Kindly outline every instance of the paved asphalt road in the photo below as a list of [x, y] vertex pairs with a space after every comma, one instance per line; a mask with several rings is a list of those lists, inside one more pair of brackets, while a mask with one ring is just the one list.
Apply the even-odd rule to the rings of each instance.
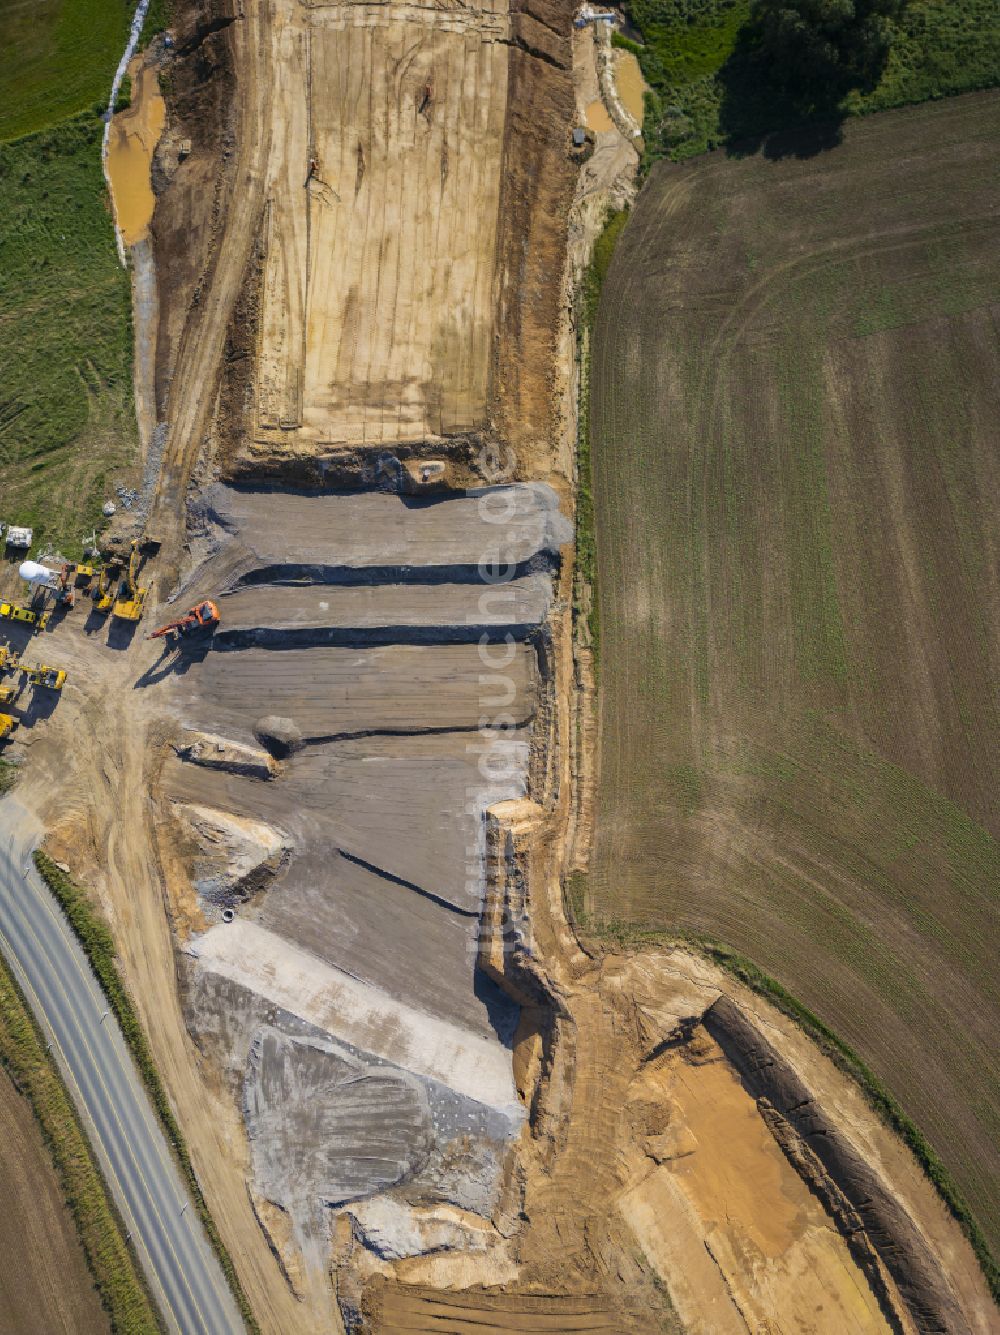
[[113, 1016], [108, 1014], [105, 1001], [87, 961], [58, 906], [32, 864], [31, 851], [42, 834], [30, 815], [13, 797], [0, 801], [0, 946], [52, 1046], [85, 1125], [168, 1328], [186, 1335], [223, 1335], [244, 1330], [238, 1310], [185, 1189], [183, 1181]]

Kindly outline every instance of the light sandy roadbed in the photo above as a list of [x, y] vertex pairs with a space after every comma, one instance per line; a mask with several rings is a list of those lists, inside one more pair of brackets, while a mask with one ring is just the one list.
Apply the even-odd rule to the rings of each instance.
[[318, 960], [315, 956], [291, 946], [275, 934], [246, 921], [216, 926], [199, 938], [192, 951], [205, 967], [251, 990], [359, 1050], [373, 1054], [411, 1073], [428, 1077], [469, 1098], [520, 1115], [509, 1059], [502, 1048], [478, 1036], [387, 998], [385, 994]]
[[496, 288], [495, 254], [507, 81], [507, 5], [501, 0], [491, 7], [274, 2], [275, 140], [267, 175], [266, 247], [257, 406], [257, 438], [280, 433], [291, 442], [384, 444], [469, 431], [484, 424]]

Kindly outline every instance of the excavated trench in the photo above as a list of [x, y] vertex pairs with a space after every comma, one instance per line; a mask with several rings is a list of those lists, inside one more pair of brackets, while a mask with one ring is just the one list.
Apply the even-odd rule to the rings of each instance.
[[516, 641], [529, 641], [537, 632], [537, 624], [515, 622], [499, 626], [494, 624], [469, 622], [446, 625], [325, 626], [251, 626], [218, 631], [214, 638], [214, 647], [221, 651], [260, 648], [279, 650], [307, 649], [328, 646], [356, 648], [401, 646], [428, 646], [458, 644], [502, 644], [510, 638]]

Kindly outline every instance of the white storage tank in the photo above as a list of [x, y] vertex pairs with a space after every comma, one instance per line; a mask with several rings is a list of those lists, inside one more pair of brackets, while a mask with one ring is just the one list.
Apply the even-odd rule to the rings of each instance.
[[31, 585], [40, 585], [52, 589], [58, 589], [60, 584], [59, 573], [39, 563], [29, 559], [22, 562], [19, 567], [19, 577]]

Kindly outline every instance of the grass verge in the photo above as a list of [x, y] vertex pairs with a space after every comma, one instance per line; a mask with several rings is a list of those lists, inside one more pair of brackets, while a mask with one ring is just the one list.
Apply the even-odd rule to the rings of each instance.
[[[33, 0], [29, 5], [15, 0], [0, 0], [0, 19], [5, 37], [0, 55], [0, 142], [28, 135], [85, 111], [98, 115], [104, 110], [110, 91], [114, 71], [124, 51], [136, 5], [134, 0]], [[169, 25], [171, 0], [150, 0], [139, 46]]]
[[0, 1060], [20, 1092], [28, 1099], [53, 1162], [83, 1248], [86, 1262], [115, 1335], [150, 1335], [162, 1329], [73, 1104], [54, 1062], [48, 1056], [41, 1034], [5, 961], [0, 957]]
[[857, 1083], [880, 1119], [905, 1141], [969, 1241], [995, 1300], [1000, 1305], [1000, 1269], [982, 1232], [945, 1165], [917, 1126], [861, 1057], [826, 1024], [776, 980], [743, 955], [710, 938], [645, 929], [620, 920], [601, 922], [588, 917], [585, 910], [586, 874], [578, 872], [567, 878], [563, 896], [575, 929], [584, 942], [613, 945], [617, 949], [634, 949], [653, 946], [681, 946], [692, 949], [759, 994], [796, 1023], [834, 1064]]
[[577, 346], [579, 378], [577, 446], [576, 566], [574, 600], [574, 619], [579, 633], [581, 620], [585, 620], [587, 645], [592, 651], [595, 673], [598, 665], [600, 627], [596, 574], [596, 544], [591, 447], [590, 409], [590, 382], [591, 342], [603, 284], [611, 262], [615, 246], [628, 218], [628, 211], [609, 210], [602, 230], [596, 241], [590, 262], [585, 270], [578, 295]]
[[193, 1168], [188, 1151], [157, 1070], [142, 1026], [117, 966], [114, 942], [109, 930], [82, 890], [44, 852], [37, 850], [34, 855], [35, 865], [62, 908], [86, 955], [125, 1037], [195, 1203], [197, 1211], [249, 1330], [257, 1335], [259, 1328], [228, 1252], [212, 1219]]

